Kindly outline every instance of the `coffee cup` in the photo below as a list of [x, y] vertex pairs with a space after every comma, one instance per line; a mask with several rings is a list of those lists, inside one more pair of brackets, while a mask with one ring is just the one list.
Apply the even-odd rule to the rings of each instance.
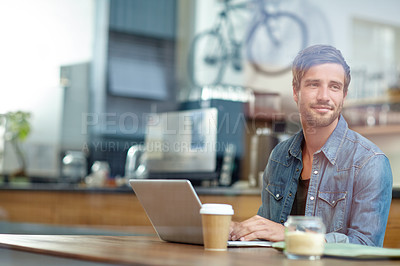
[[200, 208], [200, 213], [202, 217], [203, 241], [205, 250], [212, 251], [227, 251], [227, 244], [232, 216], [234, 213], [232, 206], [227, 204], [203, 204], [201, 210]]

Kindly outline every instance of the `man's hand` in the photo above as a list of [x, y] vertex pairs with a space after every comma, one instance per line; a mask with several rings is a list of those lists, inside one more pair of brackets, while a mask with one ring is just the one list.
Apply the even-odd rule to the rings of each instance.
[[229, 239], [232, 240], [248, 241], [258, 239], [262, 239], [276, 242], [284, 240], [284, 226], [280, 224], [264, 218], [258, 215], [256, 215], [251, 218], [242, 222], [232, 222], [231, 225]]

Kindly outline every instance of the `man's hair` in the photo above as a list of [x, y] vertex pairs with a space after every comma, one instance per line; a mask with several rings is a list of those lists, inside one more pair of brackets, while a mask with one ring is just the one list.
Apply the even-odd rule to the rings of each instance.
[[337, 49], [329, 45], [313, 45], [299, 52], [293, 62], [292, 67], [293, 78], [292, 85], [297, 92], [300, 88], [301, 80], [307, 71], [312, 67], [316, 65], [324, 64], [329, 63], [334, 63], [342, 65], [345, 72], [344, 86], [343, 90], [346, 95], [351, 78], [350, 72], [350, 68], [343, 57], [341, 52]]

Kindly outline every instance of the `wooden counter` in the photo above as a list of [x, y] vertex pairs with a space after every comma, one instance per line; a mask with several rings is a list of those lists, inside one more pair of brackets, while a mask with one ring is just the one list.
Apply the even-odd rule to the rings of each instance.
[[[150, 226], [151, 224], [134, 193], [102, 193], [55, 191], [10, 190], [0, 190], [0, 220], [15, 222], [39, 223], [63, 225], [101, 225], [124, 226]], [[230, 196], [204, 195], [199, 196], [202, 203], [224, 203], [231, 204], [235, 211], [234, 220], [244, 220], [256, 214], [261, 202], [260, 195], [253, 195], [232, 195]]]
[[[0, 220], [11, 222], [34, 223], [57, 225], [85, 226], [102, 227], [117, 227], [120, 229], [128, 228], [134, 226], [152, 226], [134, 193], [115, 193], [105, 192], [101, 193], [97, 192], [92, 193], [83, 191], [57, 191], [7, 190], [4, 189], [0, 191]], [[251, 217], [256, 214], [261, 202], [261, 198], [259, 194], [236, 195], [207, 195], [203, 194], [199, 196], [202, 203], [224, 203], [231, 204], [235, 211], [233, 220], [241, 221]], [[386, 247], [391, 247], [400, 248], [400, 199], [395, 198], [392, 202], [384, 245]]]

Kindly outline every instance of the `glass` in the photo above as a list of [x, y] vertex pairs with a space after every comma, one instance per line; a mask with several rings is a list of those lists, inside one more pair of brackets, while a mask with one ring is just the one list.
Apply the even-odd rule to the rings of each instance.
[[85, 177], [85, 182], [88, 188], [89, 187], [104, 187], [106, 184], [106, 182], [109, 177], [110, 171], [110, 167], [107, 161], [95, 161], [92, 166], [91, 169], [91, 174]]
[[325, 242], [325, 232], [326, 230], [321, 218], [312, 216], [289, 216], [287, 221], [285, 224], [285, 250], [284, 252], [287, 258], [292, 259], [301, 259], [314, 260], [319, 259], [323, 254]]
[[63, 181], [68, 182], [74, 182], [78, 183], [86, 176], [87, 172], [87, 162], [86, 157], [84, 153], [79, 151], [66, 151], [65, 155], [62, 160], [62, 171], [61, 169], [62, 177]]

